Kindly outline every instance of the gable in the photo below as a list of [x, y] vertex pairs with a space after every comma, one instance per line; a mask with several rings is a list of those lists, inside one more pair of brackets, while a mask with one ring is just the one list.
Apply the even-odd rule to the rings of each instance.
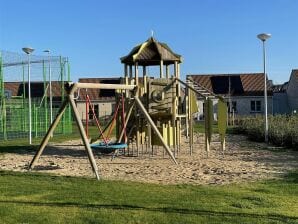
[[[229, 88], [230, 90], [230, 94], [236, 96], [262, 96], [264, 93], [264, 73], [245, 73], [243, 74], [218, 74], [196, 75], [187, 75], [188, 78], [190, 78], [200, 86], [216, 94], [226, 95], [229, 94]], [[267, 91], [268, 95], [272, 95], [271, 87], [267, 79]]]

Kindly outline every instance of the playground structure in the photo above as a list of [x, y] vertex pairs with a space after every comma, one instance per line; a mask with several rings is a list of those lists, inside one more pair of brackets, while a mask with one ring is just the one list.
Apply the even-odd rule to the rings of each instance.
[[[32, 169], [38, 160], [47, 144], [52, 134], [62, 117], [68, 105], [72, 108], [90, 163], [97, 179], [99, 179], [99, 174], [92, 150], [101, 149], [113, 148], [114, 154], [119, 149], [135, 142], [137, 149], [144, 146], [149, 148], [153, 146], [162, 146], [173, 161], [177, 165], [176, 156], [180, 150], [181, 142], [183, 133], [189, 140], [189, 153], [192, 154], [193, 150], [193, 113], [197, 112], [196, 99], [196, 94], [203, 94], [194, 88], [191, 79], [185, 82], [180, 79], [180, 63], [182, 63], [182, 57], [171, 50], [166, 44], [158, 42], [152, 37], [145, 42], [137, 46], [126, 56], [121, 58], [121, 62], [124, 64], [124, 77], [121, 84], [83, 83], [66, 83], [65, 88], [67, 96], [65, 99], [47, 133], [43, 139], [37, 152], [30, 164], [29, 169]], [[99, 143], [97, 148], [94, 144], [90, 145], [75, 103], [75, 94], [80, 89], [115, 89], [117, 101], [121, 102], [119, 110], [123, 112], [116, 115], [116, 142], [110, 142], [106, 139], [104, 130], [100, 130], [99, 137], [104, 141]], [[218, 114], [219, 132], [221, 137], [222, 149], [224, 150], [227, 110], [225, 101], [221, 98], [215, 95], [205, 96], [205, 101], [204, 111], [205, 117], [205, 148], [208, 155], [211, 140], [213, 120], [213, 106], [212, 99], [218, 98]], [[156, 66], [160, 69], [158, 77], [152, 77], [148, 73], [148, 66]], [[181, 85], [185, 86], [186, 91], [184, 97], [181, 95]], [[142, 67], [142, 77], [139, 77], [139, 67]]]
[[[0, 141], [4, 141], [21, 138], [28, 138], [29, 134], [29, 96], [28, 98], [29, 81], [28, 60], [27, 55], [23, 54], [1, 51], [0, 54]], [[65, 97], [64, 88], [64, 84], [70, 80], [70, 68], [68, 59], [60, 56], [40, 56], [32, 55], [30, 65], [30, 79], [32, 108], [31, 113], [31, 125], [32, 129], [31, 134], [33, 138], [43, 136], [49, 127], [52, 119], [57, 113], [60, 106]], [[71, 112], [69, 108], [63, 118], [61, 123], [56, 130], [54, 134], [66, 134], [72, 132]]]

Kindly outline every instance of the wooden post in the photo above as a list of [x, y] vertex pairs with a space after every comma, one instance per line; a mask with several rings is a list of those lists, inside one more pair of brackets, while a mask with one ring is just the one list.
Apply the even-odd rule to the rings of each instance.
[[207, 97], [204, 104], [204, 112], [205, 130], [205, 146], [207, 157], [208, 159], [210, 148], [210, 142], [212, 133], [211, 128], [212, 128], [211, 117], [210, 106], [209, 104], [213, 102], [208, 99]]
[[[125, 81], [125, 85], [126, 85], [130, 84], [128, 82], [128, 65], [126, 64], [124, 64], [124, 71]], [[125, 91], [125, 96], [128, 97], [129, 97], [128, 92], [128, 90]]]
[[41, 143], [37, 152], [31, 162], [29, 166], [29, 170], [32, 169], [40, 157], [44, 150], [48, 142], [52, 135], [52, 134], [59, 123], [69, 103], [68, 99], [65, 99], [55, 118], [43, 139], [41, 142]]
[[144, 93], [147, 93], [147, 79], [146, 66], [143, 66], [143, 81], [144, 89]]
[[192, 118], [190, 119], [189, 120], [189, 127], [190, 131], [189, 132], [190, 136], [189, 137], [190, 151], [190, 155], [192, 155], [193, 151], [193, 142], [194, 144], [193, 135], [193, 122]]
[[94, 173], [95, 173], [97, 179], [99, 180], [98, 168], [95, 161], [94, 156], [87, 137], [85, 133], [83, 125], [81, 120], [79, 116], [79, 113], [76, 107], [74, 100], [74, 96], [71, 94], [72, 95], [68, 95], [69, 101], [74, 113], [74, 115], [77, 125], [79, 129], [80, 134], [86, 149], [88, 157]]
[[186, 133], [186, 138], [189, 138], [189, 133], [190, 135], [189, 128], [189, 119], [192, 119], [190, 118], [191, 116], [190, 106], [189, 93], [189, 89], [186, 90], [185, 103], [185, 111], [186, 109], [185, 114], [186, 112], [185, 117], [186, 132], [185, 135]]
[[166, 65], [166, 77], [168, 80], [170, 76], [169, 71], [169, 65]]
[[129, 65], [129, 78], [132, 79], [133, 77], [133, 72], [132, 65]]
[[[180, 90], [180, 84], [181, 83], [177, 82], [177, 95], [179, 99], [180, 102], [181, 91]], [[180, 79], [180, 65], [181, 64], [177, 63], [177, 69], [176, 74], [177, 72], [176, 77], [178, 79]]]
[[138, 62], [135, 62], [135, 68], [134, 66], [135, 70], [135, 84], [137, 87], [139, 82], [138, 71]]
[[204, 109], [204, 114], [205, 130], [205, 148], [207, 155], [207, 159], [209, 155], [210, 146], [209, 137], [209, 131], [207, 130], [209, 125], [208, 122], [209, 118], [208, 120], [209, 115], [208, 112], [208, 107], [207, 103], [208, 104], [207, 100], [205, 100]]
[[221, 140], [221, 145], [222, 153], [224, 156], [225, 148], [225, 138], [223, 138], [222, 142]]
[[136, 116], [136, 144], [137, 156], [139, 156], [140, 139], [140, 120], [139, 116]]
[[[127, 127], [128, 122], [131, 115], [133, 109], [135, 105], [135, 102], [133, 102], [128, 110], [127, 115], [126, 113], [125, 127]], [[118, 143], [120, 143], [125, 131], [126, 130], [122, 129], [120, 135], [118, 139]], [[125, 143], [127, 143], [127, 139], [126, 137]]]
[[124, 76], [127, 77], [128, 77], [128, 71], [127, 64], [124, 64]]
[[139, 96], [135, 96], [135, 101], [139, 107], [141, 112], [143, 113], [145, 117], [151, 125], [153, 129], [162, 143], [167, 152], [170, 156], [176, 165], [177, 164], [178, 164], [174, 156], [166, 142], [164, 140], [161, 134], [153, 121], [150, 116], [147, 112], [142, 103], [138, 97]]
[[147, 129], [148, 141], [147, 146], [150, 150], [151, 147], [152, 139], [151, 126], [149, 122], [147, 125]]
[[161, 60], [160, 63], [160, 78], [164, 78], [163, 65], [163, 60]]
[[[85, 111], [86, 115], [85, 113], [86, 125], [86, 135], [88, 139], [89, 136], [89, 132], [88, 134], [89, 128], [89, 102], [87, 98], [87, 94], [85, 96], [86, 98], [85, 107], [86, 105]], [[87, 89], [86, 88], [86, 93], [87, 93]], [[90, 106], [92, 106], [91, 104]]]

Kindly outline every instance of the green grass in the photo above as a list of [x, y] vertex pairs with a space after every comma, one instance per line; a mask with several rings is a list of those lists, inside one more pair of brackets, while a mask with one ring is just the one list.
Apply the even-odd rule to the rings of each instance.
[[[194, 124], [194, 131], [198, 133], [205, 133], [205, 126], [204, 121], [196, 121]], [[232, 126], [228, 126], [226, 132], [228, 134], [235, 134], [237, 133], [236, 129]], [[218, 126], [217, 122], [214, 122], [212, 126], [212, 129], [214, 134], [218, 134]]]
[[280, 180], [233, 185], [221, 186], [166, 185], [144, 184], [131, 182], [111, 181], [97, 181], [93, 179], [66, 177], [59, 177], [42, 174], [7, 172], [0, 172], [0, 223], [125, 223], [246, 223], [298, 223], [298, 209], [297, 205], [298, 197], [298, 172], [292, 173]]
[[[38, 137], [40, 138], [32, 138], [32, 145], [29, 145], [27, 137], [26, 139], [18, 139], [6, 141], [1, 141], [0, 150], [0, 156], [2, 152], [3, 153], [22, 152], [36, 151], [38, 147], [42, 139], [42, 138]], [[53, 142], [58, 143], [64, 142], [68, 140], [80, 139], [80, 135], [78, 129], [76, 125], [73, 125], [73, 132], [72, 134], [62, 135], [54, 135], [52, 139], [51, 138], [49, 142]], [[89, 136], [91, 137], [97, 137], [99, 132], [96, 126], [89, 126]]]

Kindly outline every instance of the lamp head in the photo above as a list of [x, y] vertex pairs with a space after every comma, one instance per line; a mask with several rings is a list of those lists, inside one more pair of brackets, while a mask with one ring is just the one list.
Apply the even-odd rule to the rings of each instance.
[[48, 49], [47, 49], [42, 52], [49, 53], [50, 53], [50, 50]]
[[25, 47], [21, 49], [27, 54], [31, 54], [34, 50], [33, 48], [29, 47]]
[[263, 33], [259, 34], [258, 33], [257, 38], [260, 39], [261, 41], [265, 41], [271, 37], [271, 34]]

